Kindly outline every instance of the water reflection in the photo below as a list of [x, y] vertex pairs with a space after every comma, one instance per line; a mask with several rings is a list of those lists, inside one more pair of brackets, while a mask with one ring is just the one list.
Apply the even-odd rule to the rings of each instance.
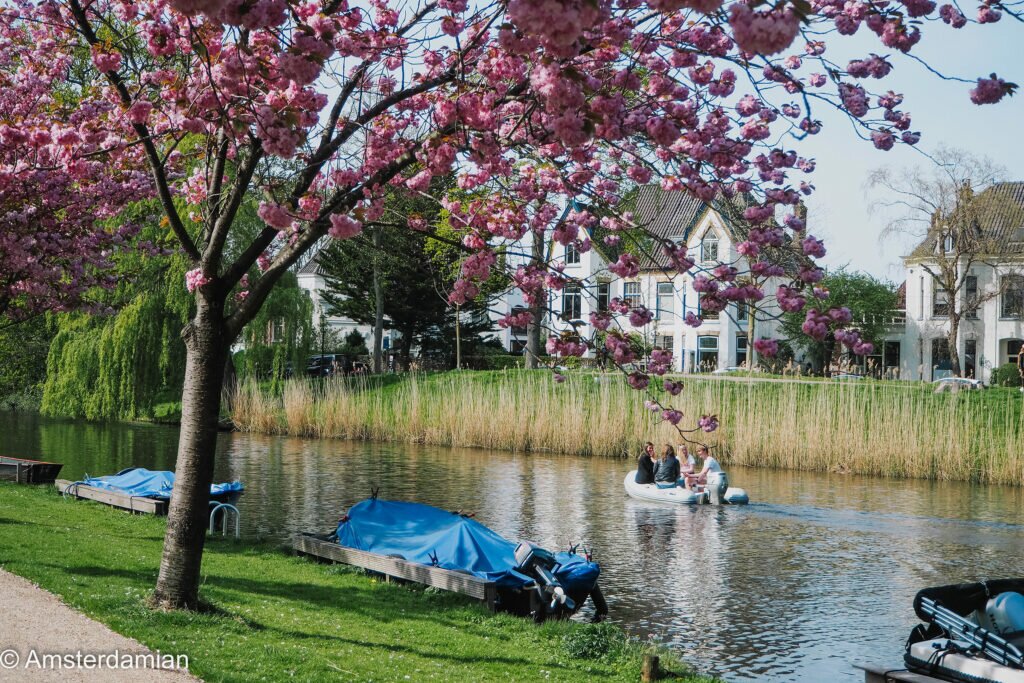
[[[240, 503], [245, 534], [283, 538], [300, 531], [332, 529], [346, 508], [379, 487], [382, 495], [466, 511], [510, 538], [527, 538], [558, 549], [581, 541], [603, 565], [602, 583], [614, 618], [638, 636], [669, 642], [699, 668], [715, 671], [734, 681], [857, 681], [852, 662], [900, 662], [902, 644], [914, 621], [909, 604], [921, 586], [1017, 574], [1024, 543], [1024, 509], [1021, 489], [932, 482], [912, 482], [823, 474], [732, 469], [732, 479], [751, 493], [754, 503], [744, 508], [676, 507], [635, 501], [625, 496], [621, 484], [626, 464], [618, 461], [389, 444], [374, 444], [226, 434], [219, 440], [217, 479], [241, 479], [248, 488]], [[4, 414], [0, 415], [0, 452], [65, 462], [64, 477], [111, 473], [132, 465], [172, 469], [177, 436], [175, 429], [144, 425], [96, 425]]]

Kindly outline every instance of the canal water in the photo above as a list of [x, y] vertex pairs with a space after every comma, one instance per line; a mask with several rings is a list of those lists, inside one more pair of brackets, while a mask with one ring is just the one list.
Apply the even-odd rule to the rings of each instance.
[[[753, 503], [745, 507], [680, 507], [636, 501], [625, 496], [622, 481], [629, 464], [616, 460], [419, 446], [273, 437], [237, 433], [220, 435], [217, 480], [242, 480], [247, 490], [240, 503], [246, 535], [285, 539], [298, 531], [331, 531], [346, 509], [378, 487], [382, 496], [466, 511], [511, 539], [530, 539], [556, 549], [582, 541], [602, 564], [602, 584], [613, 619], [635, 635], [668, 643], [693, 665], [733, 681], [856, 681], [855, 662], [899, 665], [904, 641], [915, 621], [910, 602], [919, 588], [953, 582], [1020, 575], [1024, 535], [1024, 490], [1017, 488], [868, 478], [844, 475], [731, 468], [731, 482], [748, 490]], [[0, 453], [64, 462], [62, 479], [107, 474], [132, 466], [173, 470], [178, 430], [167, 426], [78, 423], [0, 413]]]

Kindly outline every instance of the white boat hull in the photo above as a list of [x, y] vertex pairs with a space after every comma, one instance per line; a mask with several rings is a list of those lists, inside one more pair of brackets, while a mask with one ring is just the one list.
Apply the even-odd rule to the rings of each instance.
[[[941, 677], [942, 680], [959, 681], [970, 681], [974, 683], [1024, 683], [1024, 670], [1008, 667], [981, 657], [971, 656], [953, 651], [948, 651], [949, 638], [942, 638], [913, 644], [908, 651], [907, 663], [911, 668], [920, 671], [926, 671], [931, 675]], [[966, 643], [959, 643], [960, 649], [967, 649]]]
[[[637, 484], [635, 480], [636, 472], [635, 470], [626, 474], [624, 481], [624, 486], [628, 495], [639, 500], [680, 504], [707, 504], [711, 502], [710, 497], [706, 491], [696, 493], [683, 487], [665, 488], [659, 488], [654, 484]], [[735, 505], [745, 504], [750, 501], [747, 493], [741, 488], [728, 487], [723, 498], [723, 503]]]

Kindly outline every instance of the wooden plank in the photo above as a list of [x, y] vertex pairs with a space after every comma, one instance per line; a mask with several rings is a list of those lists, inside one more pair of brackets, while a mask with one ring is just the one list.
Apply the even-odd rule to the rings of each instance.
[[859, 664], [855, 666], [865, 671], [865, 683], [943, 683], [942, 679], [908, 671], [902, 667], [890, 667], [875, 665]]
[[299, 536], [293, 544], [294, 549], [301, 553], [337, 562], [356, 566], [392, 577], [429, 585], [483, 600], [493, 609], [497, 593], [495, 583], [475, 576], [454, 571], [410, 562], [397, 558], [392, 558], [369, 552], [348, 548], [312, 535], [304, 534]]
[[[115, 507], [141, 513], [159, 515], [167, 515], [168, 501], [149, 498], [137, 497], [84, 485], [78, 484], [73, 486], [72, 491], [68, 494], [79, 498], [93, 500]], [[55, 485], [60, 493], [65, 493], [74, 483], [66, 480], [56, 480]]]

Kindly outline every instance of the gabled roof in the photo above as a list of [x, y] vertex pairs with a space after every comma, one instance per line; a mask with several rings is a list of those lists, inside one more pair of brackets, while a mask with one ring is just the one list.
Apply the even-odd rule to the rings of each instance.
[[[980, 201], [978, 225], [982, 238], [996, 244], [1000, 253], [1024, 253], [1024, 181], [999, 182], [982, 191], [974, 201]], [[932, 229], [905, 259], [927, 259], [936, 255], [937, 241], [944, 238], [944, 234]]]
[[689, 232], [707, 210], [707, 204], [685, 191], [665, 191], [658, 184], [641, 186], [637, 191], [636, 207], [634, 212], [637, 222], [644, 226], [654, 236], [664, 238], [687, 237]]
[[319, 258], [322, 248], [315, 252], [297, 272], [297, 275], [322, 275], [323, 273]]

